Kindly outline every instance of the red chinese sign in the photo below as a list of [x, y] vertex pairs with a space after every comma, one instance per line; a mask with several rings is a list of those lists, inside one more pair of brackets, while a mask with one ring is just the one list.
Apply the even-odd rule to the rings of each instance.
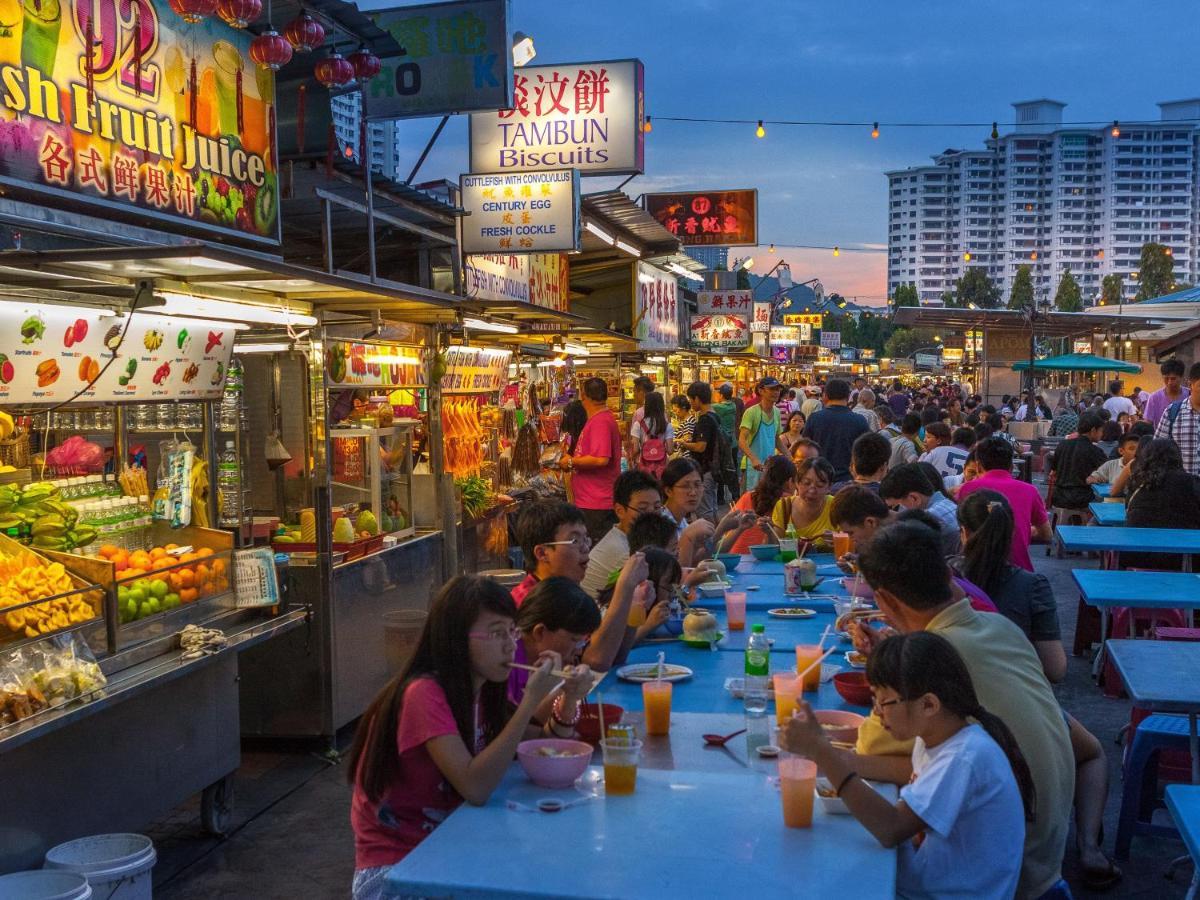
[[724, 191], [652, 194], [645, 195], [645, 207], [652, 216], [686, 246], [757, 246], [757, 189]]
[[734, 313], [740, 315], [750, 315], [753, 305], [752, 294], [751, 290], [731, 290], [727, 291], [697, 291], [697, 310], [701, 313]]
[[636, 265], [637, 281], [635, 292], [633, 334], [640, 350], [673, 350], [679, 348], [679, 339], [677, 283], [675, 276], [648, 264], [640, 262]]
[[753, 317], [751, 323], [751, 331], [755, 333], [766, 333], [770, 331], [771, 320], [772, 304], [768, 301], [766, 302], [755, 302], [753, 306]]
[[745, 349], [750, 340], [749, 320], [747, 316], [724, 314], [701, 314], [692, 316], [690, 322], [691, 344], [693, 348], [718, 352]]

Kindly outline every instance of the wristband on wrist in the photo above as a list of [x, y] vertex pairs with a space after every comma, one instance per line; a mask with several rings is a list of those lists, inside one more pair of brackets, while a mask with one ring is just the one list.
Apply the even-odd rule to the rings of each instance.
[[837, 797], [841, 797], [842, 792], [851, 780], [858, 776], [856, 771], [851, 771], [846, 775], [835, 789], [835, 794]]
[[565, 704], [565, 695], [560, 693], [553, 703], [552, 712], [552, 720], [563, 727], [574, 728], [581, 718], [581, 711], [580, 706], [577, 702], [573, 717], [569, 720], [563, 718], [563, 708]]

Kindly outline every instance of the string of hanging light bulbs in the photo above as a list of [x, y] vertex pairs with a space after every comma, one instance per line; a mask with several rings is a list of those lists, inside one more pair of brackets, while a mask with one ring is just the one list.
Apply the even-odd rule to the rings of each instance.
[[[755, 137], [766, 138], [766, 126], [809, 127], [869, 128], [870, 138], [875, 139], [880, 138], [881, 128], [986, 128], [990, 125], [990, 138], [996, 141], [999, 137], [999, 122], [880, 122], [796, 120], [742, 119], [674, 116], [651, 116], [647, 115], [643, 127], [644, 133], [652, 133], [654, 121], [692, 124], [755, 125]], [[1092, 127], [1109, 126], [1110, 135], [1114, 138], [1121, 137], [1120, 120], [1078, 120], [1059, 123], [1063, 126], [1080, 126]]]

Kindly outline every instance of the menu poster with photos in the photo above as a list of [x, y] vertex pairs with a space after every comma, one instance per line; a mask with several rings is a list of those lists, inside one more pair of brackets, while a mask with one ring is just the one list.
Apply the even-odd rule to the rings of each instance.
[[408, 345], [339, 340], [328, 340], [324, 348], [326, 381], [328, 386], [399, 388], [425, 387], [426, 383], [425, 349]]
[[691, 344], [694, 348], [715, 351], [744, 350], [750, 341], [749, 321], [747, 317], [728, 314], [703, 314], [691, 316], [690, 324]]

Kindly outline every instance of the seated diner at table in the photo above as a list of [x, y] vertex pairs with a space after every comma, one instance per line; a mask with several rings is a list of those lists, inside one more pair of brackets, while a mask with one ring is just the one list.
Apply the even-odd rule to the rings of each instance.
[[[715, 538], [723, 553], [748, 554], [750, 546], [778, 542], [786, 527], [784, 520], [787, 504], [795, 490], [796, 467], [788, 457], [776, 454], [765, 461], [761, 476], [753, 489], [742, 494], [730, 511], [718, 524]], [[745, 514], [753, 513], [754, 519]]]
[[[1200, 529], [1200, 478], [1186, 472], [1178, 445], [1170, 438], [1153, 438], [1140, 447], [1132, 464], [1127, 487], [1126, 525], [1130, 527], [1146, 527], [1180, 529]], [[1121, 552], [1122, 568], [1140, 568], [1179, 571], [1182, 566], [1182, 557], [1174, 554]]]
[[833, 498], [831, 492], [833, 468], [829, 461], [819, 458], [813, 458], [797, 462], [795, 482], [796, 490], [786, 507], [784, 520], [776, 523], [785, 531], [790, 525], [800, 539], [816, 540], [825, 537], [832, 529], [830, 514]]
[[965, 482], [959, 490], [956, 499], [960, 503], [974, 491], [984, 489], [996, 491], [1006, 498], [1013, 513], [1014, 527], [1010, 558], [1013, 563], [1029, 571], [1034, 571], [1028, 547], [1034, 539], [1044, 543], [1051, 539], [1051, 528], [1041, 494], [1034, 485], [1014, 478], [1012, 472], [1014, 454], [1013, 445], [997, 434], [979, 441], [973, 449], [981, 474], [972, 480]]
[[566, 577], [578, 583], [584, 579], [587, 569], [591, 544], [583, 514], [577, 507], [559, 500], [545, 499], [528, 504], [521, 513], [516, 528], [518, 539], [522, 549], [527, 575], [525, 579], [512, 590], [512, 596], [518, 607], [538, 581], [554, 576]]
[[[514, 654], [514, 663], [527, 664], [540, 658], [544, 652], [556, 653], [564, 665], [577, 666], [592, 634], [601, 625], [601, 614], [594, 601], [572, 580], [560, 577], [552, 577], [541, 581], [530, 591], [517, 613], [516, 626], [520, 633]], [[513, 667], [509, 677], [508, 697], [511, 703], [518, 705], [522, 700], [531, 672]], [[583, 700], [591, 686], [591, 678], [583, 677], [577, 682], [583, 686], [583, 692], [577, 696], [569, 688], [564, 692], [568, 719], [573, 715], [577, 704]], [[551, 718], [550, 700], [545, 700], [535, 716], [535, 721], [544, 722]], [[582, 676], [591, 671], [587, 666], [579, 665]]]
[[693, 459], [677, 458], [668, 463], [661, 476], [664, 500], [663, 515], [673, 523], [677, 530], [680, 562], [685, 567], [695, 566], [698, 561], [711, 556], [714, 527], [712, 522], [696, 515], [702, 499], [703, 489], [703, 480], [699, 467]]
[[[690, 590], [682, 581], [682, 570], [676, 558], [664, 550], [654, 547], [648, 547], [644, 551], [648, 577], [641, 588], [636, 591], [624, 639], [611, 667], [623, 666], [630, 650], [656, 633], [670, 617], [672, 596], [678, 593], [684, 595]], [[609, 587], [600, 593], [599, 603], [606, 608], [610, 603], [615, 587]]]
[[610, 573], [620, 568], [630, 553], [628, 537], [628, 531], [639, 514], [648, 513], [660, 514], [663, 507], [660, 485], [655, 477], [636, 469], [621, 473], [613, 486], [615, 524], [590, 551], [585, 575], [581, 583], [584, 591], [594, 599], [607, 582]]

